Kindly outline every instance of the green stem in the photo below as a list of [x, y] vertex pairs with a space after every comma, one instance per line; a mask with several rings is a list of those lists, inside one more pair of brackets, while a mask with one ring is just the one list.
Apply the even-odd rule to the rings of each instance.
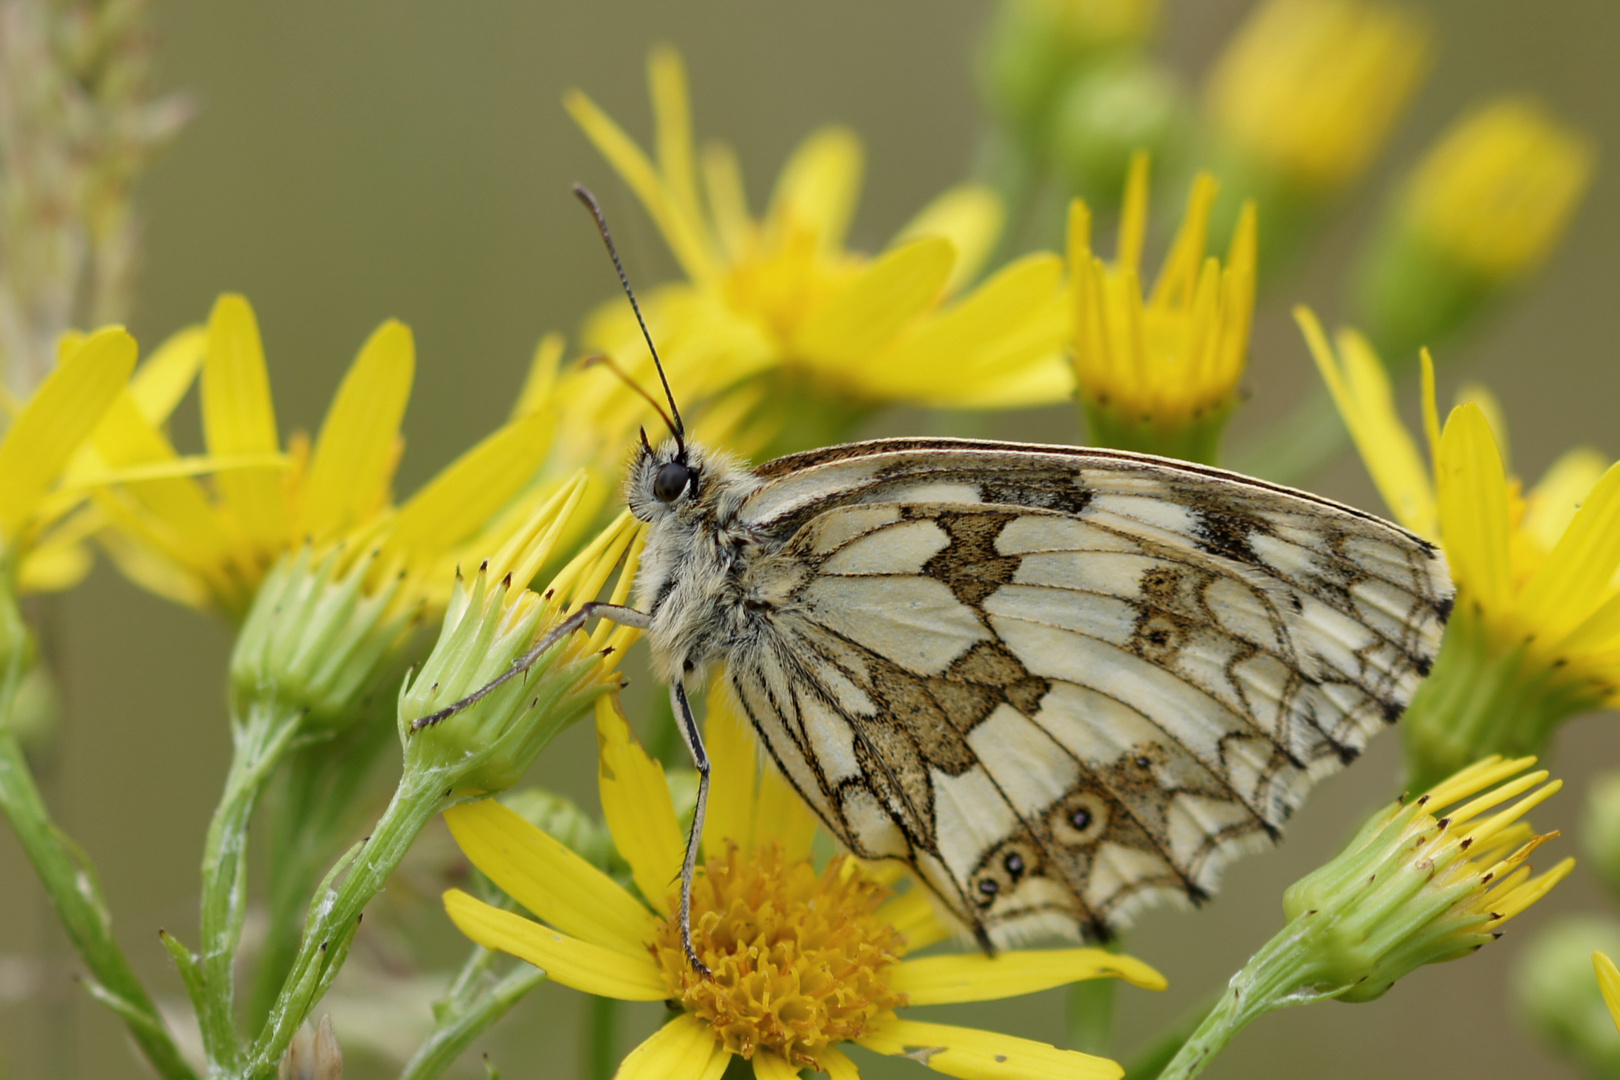
[[353, 832], [352, 812], [356, 801], [367, 789], [366, 780], [393, 731], [391, 714], [375, 708], [335, 738], [301, 747], [290, 754], [279, 785], [271, 789], [272, 802], [261, 818], [268, 826], [268, 857], [267, 934], [256, 964], [248, 1016], [250, 1028], [264, 1024], [296, 957], [301, 935], [303, 910], [323, 871], [338, 853], [337, 841]]
[[[1084, 980], [1072, 984], [1067, 995], [1067, 1014], [1070, 1048], [1100, 1057], [1111, 1057], [1114, 1032], [1114, 1017], [1118, 980], [1110, 978]], [[1120, 953], [1122, 946], [1117, 938], [1107, 943], [1108, 952]]]
[[8, 728], [17, 688], [23, 675], [27, 632], [10, 594], [0, 587], [0, 640], [8, 646], [0, 650], [0, 782], [0, 804], [77, 951], [93, 976], [85, 984], [93, 996], [116, 1011], [154, 1070], [166, 1080], [195, 1080], [195, 1073], [182, 1059], [154, 1004], [112, 935], [111, 918], [95, 875], [84, 853], [53, 824], [20, 746]]
[[486, 974], [496, 954], [477, 946], [472, 952], [442, 1003], [435, 1008], [437, 1021], [434, 1029], [401, 1072], [398, 1080], [433, 1080], [450, 1067], [470, 1043], [509, 1011], [523, 996], [546, 979], [546, 972], [523, 962], [490, 985]]
[[1164, 1033], [1147, 1049], [1137, 1054], [1128, 1066], [1123, 1080], [1155, 1080], [1188, 1040], [1204, 1018], [1217, 1002], [1217, 995], [1211, 994], [1197, 1010], [1185, 1015]]
[[1315, 950], [1304, 939], [1312, 930], [1308, 920], [1294, 920], [1273, 938], [1232, 978], [1226, 991], [1161, 1072], [1158, 1080], [1190, 1080], [1198, 1075], [1241, 1030], [1254, 1020], [1276, 1009], [1327, 999], [1349, 988], [1340, 986], [1336, 991], [1315, 990], [1311, 960]]
[[297, 732], [304, 711], [275, 700], [252, 699], [247, 705], [245, 717], [232, 717], [233, 757], [223, 792], [207, 831], [202, 866], [201, 949], [198, 961], [203, 995], [195, 1002], [204, 1045], [212, 1068], [231, 1068], [241, 1055], [234, 1020], [234, 965], [247, 910], [248, 832], [255, 806], [273, 770], [282, 759]]
[[617, 1067], [617, 1048], [622, 1008], [620, 1002], [612, 998], [593, 996], [589, 998], [589, 1014], [582, 1055], [582, 1076], [587, 1080], [611, 1080]]
[[262, 1031], [235, 1076], [248, 1080], [271, 1076], [297, 1028], [329, 986], [342, 965], [366, 904], [381, 891], [422, 828], [453, 800], [449, 769], [407, 769], [387, 809], [369, 837], [342, 859], [311, 902], [299, 951]]

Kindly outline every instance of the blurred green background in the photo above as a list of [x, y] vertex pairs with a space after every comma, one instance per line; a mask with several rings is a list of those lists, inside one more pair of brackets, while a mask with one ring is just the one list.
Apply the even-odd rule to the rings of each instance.
[[[146, 257], [133, 329], [144, 346], [205, 315], [220, 290], [245, 292], [261, 318], [283, 430], [313, 427], [359, 343], [382, 318], [399, 317], [416, 331], [419, 365], [398, 489], [406, 492], [505, 417], [536, 339], [547, 329], [569, 330], [615, 287], [591, 225], [567, 192], [576, 179], [596, 187], [610, 214], [633, 278], [649, 286], [673, 271], [660, 239], [558, 105], [565, 88], [581, 86], [640, 138], [650, 134], [643, 64], [648, 46], [667, 40], [686, 54], [699, 136], [723, 136], [737, 146], [757, 209], [783, 156], [815, 125], [845, 121], [867, 141], [867, 183], [852, 241], [874, 249], [927, 200], [968, 173], [982, 126], [969, 64], [990, 5], [962, 0], [774, 4], [629, 0], [576, 4], [156, 0], [159, 83], [193, 96], [200, 113], [139, 188]], [[196, 858], [229, 754], [223, 703], [225, 628], [139, 592], [103, 567], [81, 588], [36, 610], [66, 689], [66, 718], [41, 767], [58, 819], [96, 860], [127, 951], [166, 997], [181, 993], [155, 935], [160, 926], [194, 937]], [[1533, 92], [1612, 151], [1620, 145], [1620, 5], [1611, 0], [1413, 0], [1435, 20], [1441, 49], [1432, 76], [1380, 163], [1309, 261], [1290, 270], [1259, 316], [1237, 435], [1275, 416], [1315, 378], [1286, 306], [1308, 301], [1333, 322], [1346, 250], [1367, 228], [1385, 180], [1472, 100], [1507, 89]], [[1275, 1015], [1249, 1029], [1207, 1077], [1574, 1076], [1515, 1028], [1505, 989], [1516, 950], [1555, 911], [1604, 907], [1597, 881], [1582, 871], [1479, 957], [1415, 974], [1372, 1005], [1324, 1006]], [[1620, 171], [1605, 161], [1566, 241], [1531, 289], [1454, 350], [1441, 400], [1466, 376], [1487, 382], [1507, 405], [1516, 470], [1533, 478], [1564, 448], [1584, 441], [1620, 453]], [[1159, 996], [1127, 988], [1119, 997], [1124, 1045], [1136, 1045], [1221, 983], [1279, 926], [1281, 889], [1324, 859], [1366, 813], [1393, 793], [1400, 739], [1385, 735], [1355, 769], [1324, 784], [1295, 820], [1281, 849], [1236, 865], [1216, 901], [1198, 913], [1153, 912], [1130, 937], [1130, 949], [1168, 974], [1172, 989]], [[139, 1076], [116, 1022], [70, 981], [76, 965], [8, 830], [0, 829], [0, 1078]], [[574, 1076], [580, 996], [545, 985], [482, 1042], [509, 1078]], [[1606, 714], [1567, 727], [1553, 765], [1571, 786], [1535, 819], [1539, 828], [1571, 826], [1591, 773], [1620, 764], [1620, 727]], [[1163, 51], [1194, 81], [1248, 6], [1246, 0], [1167, 2]], [[940, 1018], [1062, 1042], [1062, 997], [936, 1010]], [[544, 755], [537, 778], [590, 803], [595, 740], [576, 728]], [[1381, 509], [1359, 465], [1344, 460], [1314, 486], [1334, 498]], [[1000, 420], [1003, 431], [1073, 439], [1073, 412]], [[411, 925], [445, 963], [459, 951], [455, 935], [433, 909]], [[871, 1075], [923, 1076], [917, 1064], [874, 1063]], [[367, 945], [386, 970], [396, 953], [385, 938]], [[196, 439], [191, 403], [176, 426], [182, 442]], [[652, 1010], [631, 1013], [635, 1039], [652, 1029]], [[922, 417], [888, 416], [881, 430], [904, 431]], [[351, 1076], [388, 1075], [352, 1055]]]

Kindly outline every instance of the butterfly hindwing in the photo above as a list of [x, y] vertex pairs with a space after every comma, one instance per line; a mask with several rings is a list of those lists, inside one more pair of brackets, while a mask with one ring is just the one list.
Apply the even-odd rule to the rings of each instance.
[[749, 567], [749, 590], [770, 600], [769, 633], [729, 657], [729, 679], [773, 757], [840, 839], [859, 855], [906, 859], [981, 938], [1002, 943], [1053, 930], [1104, 932], [1152, 896], [1202, 897], [1230, 857], [1271, 837], [1317, 778], [1353, 758], [1369, 734], [1399, 714], [1434, 656], [1451, 590], [1433, 547], [1380, 520], [1312, 497], [1226, 474], [1135, 455], [944, 441], [858, 444], [769, 463], [743, 512], [782, 545]]

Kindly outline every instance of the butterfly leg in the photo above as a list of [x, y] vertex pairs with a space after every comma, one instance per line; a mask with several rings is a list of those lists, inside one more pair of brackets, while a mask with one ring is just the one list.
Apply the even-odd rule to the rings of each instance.
[[695, 810], [686, 844], [681, 879], [680, 924], [682, 945], [689, 963], [701, 977], [710, 978], [711, 972], [696, 954], [692, 941], [691, 924], [691, 899], [697, 856], [705, 818], [710, 779], [710, 762], [690, 706], [684, 684], [678, 680], [671, 685], [672, 708], [683, 739], [691, 754], [699, 777]]
[[410, 730], [415, 731], [435, 724], [477, 702], [511, 679], [525, 672], [548, 650], [580, 628], [592, 618], [606, 618], [616, 623], [642, 629], [649, 628], [651, 621], [650, 616], [633, 608], [604, 602], [589, 602], [584, 604], [546, 634], [529, 650], [513, 662], [507, 670], [469, 695], [446, 707], [412, 722]]

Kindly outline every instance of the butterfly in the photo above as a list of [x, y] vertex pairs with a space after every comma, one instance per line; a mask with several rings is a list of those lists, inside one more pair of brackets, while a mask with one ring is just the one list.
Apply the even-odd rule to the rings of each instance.
[[1454, 590], [1438, 547], [1378, 517], [1299, 491], [1201, 465], [1113, 450], [940, 438], [883, 439], [797, 453], [751, 468], [689, 440], [665, 378], [670, 439], [655, 448], [643, 434], [626, 470], [627, 505], [649, 529], [637, 579], [638, 607], [586, 604], [540, 642], [530, 657], [599, 615], [646, 629], [656, 674], [670, 685], [675, 717], [701, 780], [682, 881], [682, 925], [690, 963], [704, 970], [690, 944], [690, 891], [710, 769], [689, 697], [719, 671], [771, 760], [846, 849], [863, 858], [903, 860], [987, 951], [1050, 934], [1102, 939], [1154, 898], [1205, 899], [1231, 858], [1272, 841], [1314, 782], [1354, 760], [1371, 734], [1396, 721], [1435, 659]]

